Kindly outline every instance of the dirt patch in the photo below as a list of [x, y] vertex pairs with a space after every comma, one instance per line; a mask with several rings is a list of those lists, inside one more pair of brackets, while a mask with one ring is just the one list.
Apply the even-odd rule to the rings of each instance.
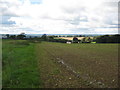
[[[93, 87], [117, 87], [118, 74], [117, 61], [118, 60], [117, 55], [117, 49], [116, 45], [110, 44], [94, 44], [96, 45], [90, 44], [75, 44], [69, 45], [65, 44], [53, 43], [43, 43], [43, 47], [49, 52], [55, 56], [55, 59], [56, 61], [58, 57], [64, 61], [60, 61], [60, 63], [64, 63], [71, 67], [72, 69], [83, 77], [86, 82], [86, 84], [97, 84]], [[63, 67], [65, 68], [64, 65]]]
[[40, 77], [43, 82], [43, 87], [46, 88], [83, 88], [90, 87], [88, 84], [88, 86], [84, 84], [82, 80], [80, 79], [79, 79], [72, 74], [69, 70], [65, 69], [65, 67], [54, 60], [56, 58], [53, 58], [50, 54], [45, 51], [45, 48], [41, 47], [43, 46], [38, 44], [37, 49], [37, 53], [38, 57], [37, 58], [39, 59], [39, 63]]
[[54, 61], [58, 63], [60, 63], [58, 64], [62, 66], [60, 67], [62, 67], [68, 72], [76, 77], [76, 78], [81, 79], [82, 79], [82, 82], [86, 82], [84, 83], [88, 86], [94, 87], [98, 88], [96, 87], [105, 88], [108, 87], [102, 82], [90, 79], [89, 75], [84, 75], [84, 76], [78, 73], [74, 70], [73, 69], [73, 68], [68, 65], [68, 64], [64, 62], [64, 60], [58, 57], [56, 59], [56, 56], [55, 56], [45, 49], [44, 49], [47, 53], [53, 57], [54, 57]]

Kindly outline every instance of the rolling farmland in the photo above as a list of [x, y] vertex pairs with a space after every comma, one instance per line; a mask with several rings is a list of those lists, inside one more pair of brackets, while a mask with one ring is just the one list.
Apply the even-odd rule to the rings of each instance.
[[[3, 83], [4, 87], [32, 87], [55, 88], [61, 87], [66, 88], [90, 88], [95, 87], [99, 88], [110, 87], [118, 87], [117, 83], [118, 81], [118, 44], [73, 44], [57, 43], [51, 42], [33, 43], [21, 45], [13, 43], [14, 42], [18, 42], [17, 40], [15, 41], [5, 40], [7, 41], [3, 41], [3, 46], [4, 44], [3, 51]], [[17, 67], [16, 70], [12, 69], [16, 67]], [[30, 76], [26, 78], [25, 76]], [[11, 82], [11, 80], [13, 81], [15, 82]], [[15, 71], [12, 73], [10, 72]], [[10, 56], [7, 55], [10, 54]]]

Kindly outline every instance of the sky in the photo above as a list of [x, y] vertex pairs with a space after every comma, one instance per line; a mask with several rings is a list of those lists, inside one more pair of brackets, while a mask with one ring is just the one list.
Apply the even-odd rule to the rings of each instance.
[[118, 1], [120, 0], [0, 0], [0, 34], [19, 34], [22, 32], [26, 33], [27, 34], [117, 34], [118, 32]]

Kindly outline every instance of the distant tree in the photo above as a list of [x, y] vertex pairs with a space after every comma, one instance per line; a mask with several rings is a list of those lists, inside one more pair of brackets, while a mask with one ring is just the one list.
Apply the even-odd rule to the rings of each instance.
[[57, 35], [53, 35], [53, 37], [59, 37]]
[[16, 39], [16, 35], [10, 35], [9, 38], [12, 39]]
[[82, 35], [79, 35], [79, 37], [82, 37]]
[[73, 38], [73, 43], [78, 43], [78, 38], [76, 37]]
[[11, 36], [8, 34], [6, 34], [7, 38], [9, 38]]
[[44, 33], [41, 37], [42, 40], [46, 41], [47, 39], [47, 35], [45, 34]]
[[57, 36], [48, 36], [48, 39], [55, 39], [53, 38]]
[[79, 35], [74, 35], [74, 37], [79, 37]]
[[17, 39], [24, 39], [26, 37], [25, 33], [20, 33], [22, 34], [17, 35]]

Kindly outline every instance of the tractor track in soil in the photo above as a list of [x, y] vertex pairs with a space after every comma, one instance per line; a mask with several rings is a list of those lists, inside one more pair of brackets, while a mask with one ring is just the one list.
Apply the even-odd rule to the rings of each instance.
[[73, 68], [68, 65], [68, 64], [63, 61], [65, 60], [59, 57], [57, 57], [53, 54], [51, 53], [53, 52], [50, 52], [46, 49], [44, 47], [44, 49], [49, 55], [53, 57], [54, 62], [59, 64], [60, 66], [64, 68], [70, 73], [76, 77], [76, 78], [81, 79], [85, 82], [86, 86], [88, 86], [98, 88], [106, 88], [107, 86], [102, 82], [94, 80], [88, 80], [91, 78], [87, 75], [83, 75], [85, 76], [79, 74], [74, 70], [73, 69]]

